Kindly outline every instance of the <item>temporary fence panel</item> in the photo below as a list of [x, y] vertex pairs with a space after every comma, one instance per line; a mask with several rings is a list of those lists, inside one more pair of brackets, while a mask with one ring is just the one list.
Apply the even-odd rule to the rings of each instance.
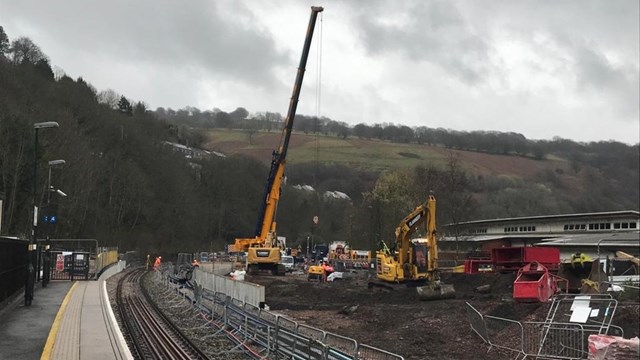
[[524, 322], [523, 327], [524, 340], [523, 341], [523, 351], [525, 355], [557, 359], [579, 359], [586, 358], [588, 354], [584, 341], [584, 329], [580, 324], [562, 323]]
[[[554, 297], [545, 322], [566, 323], [577, 323], [582, 325], [587, 336], [591, 334], [608, 334], [611, 326], [611, 322], [616, 311], [618, 302], [607, 294], [586, 294], [582, 295], [560, 294]], [[575, 310], [578, 308], [582, 308], [582, 310]]]
[[368, 345], [360, 344], [358, 347], [357, 359], [362, 360], [405, 360], [402, 356], [374, 347]]
[[489, 344], [494, 347], [521, 353], [523, 346], [523, 328], [521, 323], [514, 320], [486, 315], [484, 317], [488, 338]]
[[302, 324], [298, 324], [297, 330], [300, 335], [304, 336], [307, 340], [303, 344], [297, 347], [309, 354], [313, 355], [312, 359], [325, 359], [326, 347], [324, 343], [326, 332], [322, 330], [306, 325]]
[[[482, 340], [490, 345], [489, 351], [493, 346], [515, 352], [520, 356], [550, 359], [586, 359], [589, 353], [588, 344], [588, 337], [595, 334], [624, 335], [621, 327], [610, 325], [617, 306], [617, 301], [608, 295], [575, 295], [561, 294], [554, 297], [544, 322], [522, 322], [481, 314], [467, 302], [467, 309], [469, 322], [472, 329]], [[569, 321], [558, 321], [565, 319]]]
[[234, 280], [227, 277], [216, 275], [195, 269], [193, 273], [193, 279], [205, 289], [214, 292], [222, 292], [235, 299], [239, 300], [244, 303], [248, 303], [255, 306], [260, 306], [265, 301], [265, 290], [263, 286], [247, 282]]
[[338, 334], [327, 333], [325, 337], [324, 342], [327, 346], [327, 360], [334, 360], [355, 359], [358, 354], [358, 342], [345, 336], [337, 335]]
[[331, 333], [326, 333], [324, 341], [328, 348], [327, 351], [327, 360], [334, 360], [355, 359], [357, 355], [357, 351], [358, 345], [356, 341], [352, 339], [346, 337]]
[[286, 318], [282, 316], [278, 316], [276, 320], [276, 332], [275, 347], [278, 352], [289, 356], [292, 355], [296, 345], [297, 340], [297, 331], [296, 333], [297, 323], [294, 321]]
[[466, 301], [468, 318], [470, 323], [471, 328], [485, 343], [489, 343], [487, 330], [485, 322], [481, 313], [478, 311], [470, 304]]

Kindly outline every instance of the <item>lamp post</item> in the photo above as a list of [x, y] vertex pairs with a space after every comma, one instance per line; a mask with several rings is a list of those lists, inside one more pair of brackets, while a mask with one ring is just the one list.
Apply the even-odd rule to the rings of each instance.
[[33, 191], [32, 202], [33, 216], [32, 231], [28, 251], [29, 251], [28, 256], [27, 275], [25, 285], [25, 306], [30, 306], [33, 299], [35, 279], [35, 273], [33, 257], [37, 246], [37, 226], [38, 212], [36, 204], [37, 178], [38, 137], [38, 132], [40, 129], [55, 128], [59, 127], [59, 123], [50, 121], [51, 122], [42, 122], [33, 124], [35, 133], [34, 150], [33, 177]]
[[[50, 279], [50, 239], [52, 228], [56, 221], [49, 213], [48, 221], [50, 224], [47, 228], [46, 235], [46, 239], [44, 247], [44, 254], [42, 263], [43, 265], [42, 287], [46, 287]], [[51, 183], [51, 178], [52, 168], [64, 165], [67, 161], [59, 159], [61, 160], [53, 160], [48, 162], [49, 168], [48, 174], [47, 197], [47, 208], [50, 209], [51, 203], [51, 193], [55, 191], [62, 196], [67, 196], [60, 190], [54, 190], [54, 189]]]

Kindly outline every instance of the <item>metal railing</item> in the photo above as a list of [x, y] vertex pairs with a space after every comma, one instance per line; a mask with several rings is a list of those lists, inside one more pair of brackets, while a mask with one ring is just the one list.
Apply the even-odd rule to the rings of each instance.
[[493, 347], [517, 353], [515, 358], [526, 357], [550, 359], [588, 359], [588, 335], [599, 334], [624, 336], [622, 328], [610, 324], [618, 302], [609, 296], [596, 295], [586, 299], [596, 310], [585, 323], [558, 321], [567, 317], [571, 310], [576, 296], [561, 295], [554, 298], [544, 322], [528, 321], [524, 322], [482, 314], [467, 302], [467, 314], [471, 328], [489, 347], [489, 352]]
[[156, 272], [156, 281], [163, 283], [180, 297], [198, 307], [201, 313], [208, 315], [213, 323], [211, 336], [217, 336], [222, 331], [237, 343], [239, 347], [251, 348], [250, 354], [257, 358], [269, 357], [300, 360], [405, 360], [402, 356], [364, 344], [359, 344], [356, 340], [300, 323], [286, 317], [231, 297], [226, 294], [205, 289], [199, 290], [197, 294], [170, 281], [168, 277], [163, 277], [161, 273]]

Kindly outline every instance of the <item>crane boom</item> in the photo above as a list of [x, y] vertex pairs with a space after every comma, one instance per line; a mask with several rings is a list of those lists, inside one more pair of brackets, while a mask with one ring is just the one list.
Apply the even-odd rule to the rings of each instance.
[[269, 175], [265, 187], [259, 215], [256, 227], [256, 237], [262, 239], [266, 239], [269, 232], [275, 232], [275, 225], [277, 206], [280, 197], [280, 193], [286, 162], [286, 157], [296, 111], [307, 62], [309, 51], [318, 13], [323, 11], [323, 7], [312, 7], [309, 23], [301, 57], [285, 122], [278, 150], [273, 152]]
[[[254, 238], [236, 239], [235, 244], [236, 250], [245, 251], [252, 247], [263, 247], [262, 251], [256, 251], [258, 257], [262, 254], [273, 253], [273, 248], [277, 246], [276, 225], [276, 219], [277, 207], [280, 196], [286, 162], [286, 157], [296, 112], [312, 39], [318, 14], [323, 11], [323, 7], [311, 7], [311, 13], [301, 57], [286, 118], [278, 149], [273, 151], [269, 174], [265, 186], [259, 212]], [[273, 264], [275, 255], [262, 256], [264, 262], [256, 258], [256, 263]], [[253, 251], [249, 251], [249, 263], [251, 264]], [[280, 260], [279, 251], [276, 262]]]

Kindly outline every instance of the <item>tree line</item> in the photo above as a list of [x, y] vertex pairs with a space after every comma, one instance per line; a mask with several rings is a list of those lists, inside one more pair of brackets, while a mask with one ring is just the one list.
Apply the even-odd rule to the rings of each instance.
[[[382, 140], [397, 143], [439, 146], [451, 149], [482, 152], [492, 154], [504, 154], [543, 159], [547, 156], [557, 154], [568, 157], [575, 162], [585, 162], [592, 165], [598, 165], [598, 158], [610, 154], [609, 150], [614, 149], [625, 158], [637, 156], [639, 143], [632, 146], [615, 141], [605, 141], [582, 143], [558, 137], [548, 140], [530, 140], [520, 133], [491, 131], [462, 131], [440, 128], [431, 128], [426, 126], [412, 127], [390, 123], [375, 124], [371, 125], [360, 123], [354, 126], [325, 117], [308, 116], [299, 114], [294, 121], [293, 130], [307, 134], [321, 134], [345, 139], [351, 137]], [[184, 125], [195, 128], [214, 128], [237, 129], [248, 131], [269, 131], [282, 129], [284, 117], [278, 112], [263, 112], [251, 113], [241, 106], [228, 113], [217, 108], [203, 111], [194, 107], [188, 107], [178, 110], [159, 107], [154, 112], [159, 118], [177, 125]], [[197, 139], [193, 145], [199, 145], [206, 139]], [[614, 164], [626, 165], [629, 161], [623, 160]]]

